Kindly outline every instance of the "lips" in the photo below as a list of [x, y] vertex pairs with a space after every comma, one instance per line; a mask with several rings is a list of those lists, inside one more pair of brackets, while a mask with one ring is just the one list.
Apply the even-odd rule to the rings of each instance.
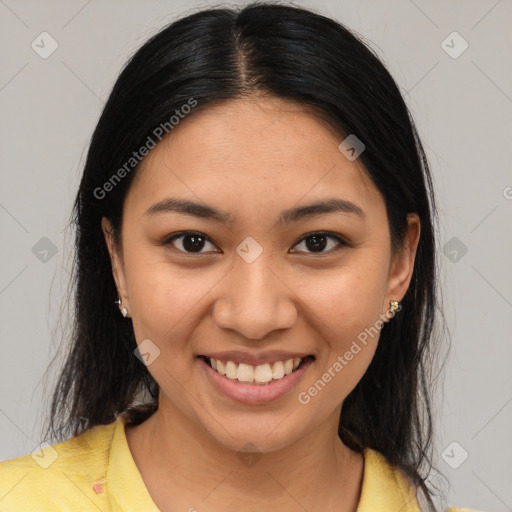
[[[195, 358], [199, 363], [199, 367], [215, 389], [223, 395], [228, 397], [235, 401], [248, 405], [260, 405], [276, 401], [282, 398], [298, 386], [304, 375], [316, 359], [312, 356], [306, 356], [296, 368], [280, 377], [268, 379], [268, 368], [267, 371], [267, 378], [262, 378], [268, 382], [255, 382], [240, 381], [234, 370], [235, 363], [231, 361], [226, 362], [227, 369], [231, 376], [221, 374], [211, 366], [210, 360], [204, 356], [199, 356]], [[247, 365], [241, 362], [237, 369], [237, 374], [239, 368]], [[259, 366], [270, 366], [269, 362]], [[261, 380], [261, 374], [256, 378]], [[241, 373], [245, 373], [246, 367]], [[274, 365], [280, 363], [278, 360]], [[245, 376], [240, 375], [240, 377], [245, 378]]]

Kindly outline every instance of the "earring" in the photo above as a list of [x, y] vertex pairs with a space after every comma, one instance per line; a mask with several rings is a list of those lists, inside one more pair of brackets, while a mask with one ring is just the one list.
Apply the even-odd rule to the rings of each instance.
[[118, 300], [114, 301], [118, 306], [122, 314], [125, 318], [128, 316], [128, 310], [124, 307], [120, 307], [122, 306], [122, 302], [121, 299], [116, 299]]
[[394, 300], [391, 300], [390, 303], [390, 310], [391, 312], [395, 312], [399, 307], [399, 302]]

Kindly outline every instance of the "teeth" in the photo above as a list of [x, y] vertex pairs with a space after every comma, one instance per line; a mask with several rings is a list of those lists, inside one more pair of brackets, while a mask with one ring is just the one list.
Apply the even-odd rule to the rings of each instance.
[[237, 371], [238, 367], [235, 363], [231, 361], [227, 361], [225, 369], [225, 376], [228, 378], [233, 380], [237, 379]]
[[286, 375], [288, 375], [292, 373], [293, 369], [293, 364], [294, 360], [292, 359], [288, 359], [290, 360], [285, 361], [284, 366], [284, 371]]
[[282, 378], [285, 374], [284, 370], [284, 366], [282, 362], [278, 360], [273, 366], [273, 371], [272, 375], [273, 379], [278, 379]]
[[270, 364], [266, 363], [267, 364], [260, 365], [255, 368], [254, 373], [254, 379], [256, 382], [260, 382], [264, 383], [269, 382], [272, 380], [272, 370], [270, 366]]
[[226, 375], [225, 366], [222, 361], [218, 360], [216, 360], [216, 371], [222, 375]]
[[278, 380], [289, 374], [299, 366], [302, 361], [302, 358], [294, 358], [283, 361], [278, 361], [272, 364], [266, 363], [255, 367], [244, 363], [237, 364], [232, 361], [225, 362], [213, 358], [209, 358], [211, 366], [214, 370], [232, 380], [249, 383], [265, 384], [273, 380]]
[[253, 382], [254, 378], [254, 370], [253, 366], [245, 364], [241, 364], [238, 366], [237, 377], [240, 382], [246, 382], [250, 383]]

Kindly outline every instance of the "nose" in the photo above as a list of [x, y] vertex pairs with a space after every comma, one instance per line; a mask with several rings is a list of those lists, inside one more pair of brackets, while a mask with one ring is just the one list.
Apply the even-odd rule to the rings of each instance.
[[297, 310], [294, 300], [295, 295], [280, 274], [268, 261], [260, 257], [255, 261], [249, 264], [240, 258], [234, 265], [222, 281], [218, 288], [219, 297], [215, 302], [212, 314], [214, 321], [219, 328], [234, 330], [247, 339], [259, 340], [269, 336], [271, 332], [275, 330], [288, 329], [293, 326], [297, 318]]

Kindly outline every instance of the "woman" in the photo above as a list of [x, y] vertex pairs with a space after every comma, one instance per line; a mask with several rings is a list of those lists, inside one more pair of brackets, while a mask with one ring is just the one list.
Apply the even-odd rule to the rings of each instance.
[[423, 482], [431, 466], [431, 363], [437, 307], [434, 224], [437, 216], [430, 172], [415, 126], [393, 79], [371, 50], [339, 23], [304, 9], [266, 3], [235, 9], [210, 9], [182, 18], [158, 33], [138, 50], [120, 74], [94, 132], [76, 202], [76, 322], [69, 354], [53, 397], [48, 434], [61, 444], [45, 445], [41, 451], [0, 464], [0, 510], [204, 511], [260, 509], [357, 512], [435, 510], [432, 490]]

